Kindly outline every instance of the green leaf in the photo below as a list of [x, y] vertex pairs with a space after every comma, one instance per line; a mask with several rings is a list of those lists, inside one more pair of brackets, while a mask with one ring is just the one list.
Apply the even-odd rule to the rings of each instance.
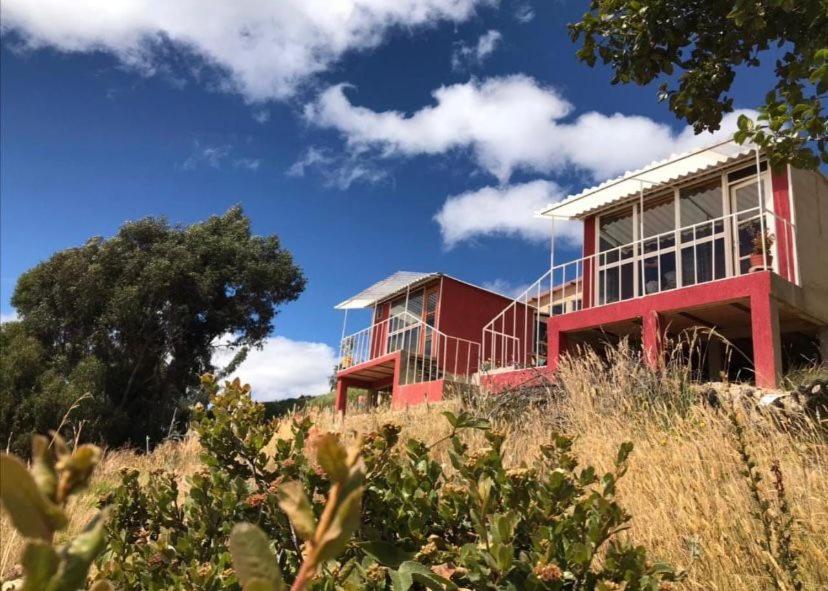
[[275, 558], [270, 548], [268, 538], [262, 530], [253, 524], [245, 523], [240, 523], [235, 525], [230, 535], [229, 546], [234, 569], [242, 586], [245, 591], [281, 591], [284, 587], [280, 571]]
[[106, 544], [105, 533], [105, 524], [108, 512], [104, 510], [97, 515], [91, 520], [82, 533], [69, 542], [61, 553], [61, 561], [58, 571], [53, 577], [46, 591], [76, 591], [85, 583], [91, 564], [104, 548]]
[[336, 435], [332, 433], [325, 433], [318, 438], [316, 446], [317, 448], [317, 460], [323, 469], [334, 482], [343, 482], [348, 477], [347, 453]]
[[59, 561], [58, 557], [50, 543], [40, 540], [30, 540], [26, 546], [21, 561], [24, 573], [24, 583], [21, 591], [40, 591], [46, 588], [49, 581], [57, 570]]
[[296, 481], [292, 481], [280, 485], [277, 493], [279, 505], [288, 516], [297, 533], [302, 539], [307, 540], [311, 539], [315, 532], [317, 525], [316, 519], [310, 502], [301, 483]]
[[619, 466], [623, 465], [627, 460], [634, 447], [632, 442], [623, 442], [620, 446], [617, 455], [615, 465]]
[[415, 556], [415, 552], [406, 551], [395, 545], [384, 541], [377, 540], [375, 541], [363, 542], [358, 545], [367, 555], [373, 558], [378, 562], [383, 565], [393, 569], [397, 568], [404, 562], [409, 561]]
[[32, 461], [31, 474], [40, 491], [50, 500], [54, 502], [57, 485], [57, 476], [54, 465], [54, 457], [49, 447], [49, 443], [47, 438], [41, 435], [34, 435], [32, 442]]
[[0, 453], [0, 499], [8, 512], [14, 526], [24, 537], [41, 539], [47, 541], [51, 540], [53, 532], [64, 527], [68, 520], [61, 509], [46, 498], [40, 491], [32, 476], [21, 461], [13, 456]]
[[358, 487], [350, 492], [337, 508], [336, 513], [325, 535], [320, 542], [318, 549], [318, 562], [320, 563], [334, 558], [342, 552], [354, 531], [359, 527], [362, 493], [362, 487]]
[[438, 575], [426, 566], [414, 561], [407, 561], [400, 565], [398, 570], [389, 572], [394, 591], [408, 591], [413, 585], [415, 581], [429, 589], [436, 591], [443, 591], [456, 590], [457, 586], [447, 579]]

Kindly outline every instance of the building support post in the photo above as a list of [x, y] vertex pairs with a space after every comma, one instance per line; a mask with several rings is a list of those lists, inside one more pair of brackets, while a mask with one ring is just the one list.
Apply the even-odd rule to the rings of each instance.
[[828, 364], [828, 326], [821, 326], [818, 330], [818, 337], [820, 342], [820, 346], [821, 362], [824, 364]]
[[349, 385], [350, 385], [346, 378], [338, 378], [336, 385], [335, 409], [343, 418], [345, 413], [347, 405]]
[[554, 372], [558, 367], [561, 354], [566, 353], [567, 343], [567, 335], [559, 330], [558, 323], [554, 321], [554, 318], [550, 318], [547, 322], [547, 366], [550, 372]]
[[724, 349], [718, 335], [709, 334], [706, 350], [706, 360], [708, 375], [710, 381], [720, 381], [722, 373], [724, 369]]
[[781, 357], [781, 341], [778, 308], [776, 301], [767, 293], [759, 293], [751, 296], [751, 321], [753, 348], [753, 360], [756, 386], [761, 388], [776, 389], [782, 368]]
[[654, 370], [660, 369], [663, 365], [663, 343], [662, 324], [660, 315], [654, 310], [649, 310], [642, 316], [642, 340], [645, 361], [650, 368]]

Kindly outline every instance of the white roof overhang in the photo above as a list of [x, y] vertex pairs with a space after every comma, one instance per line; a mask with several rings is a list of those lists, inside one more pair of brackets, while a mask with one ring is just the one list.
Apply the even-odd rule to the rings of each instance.
[[725, 165], [730, 164], [755, 152], [755, 148], [752, 144], [740, 145], [730, 139], [710, 146], [654, 162], [644, 168], [626, 173], [620, 177], [606, 181], [596, 186], [570, 196], [537, 212], [537, 216], [542, 217], [564, 219], [582, 219], [599, 210], [639, 194], [643, 190], [649, 192]]
[[439, 273], [424, 273], [400, 271], [376, 283], [359, 293], [336, 305], [335, 309], [345, 310], [367, 308], [395, 294], [422, 282], [439, 276]]

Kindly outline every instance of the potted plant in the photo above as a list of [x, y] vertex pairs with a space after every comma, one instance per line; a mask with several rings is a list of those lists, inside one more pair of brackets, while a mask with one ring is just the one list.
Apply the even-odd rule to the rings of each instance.
[[750, 257], [750, 266], [752, 270], [764, 270], [772, 266], [772, 258], [771, 249], [775, 239], [774, 235], [757, 229], [754, 233], [753, 242], [753, 248]]

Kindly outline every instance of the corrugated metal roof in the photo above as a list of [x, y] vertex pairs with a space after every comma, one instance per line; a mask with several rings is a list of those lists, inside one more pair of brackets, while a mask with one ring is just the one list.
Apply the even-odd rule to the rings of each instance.
[[661, 186], [674, 183], [688, 177], [733, 162], [755, 151], [754, 145], [739, 145], [730, 139], [710, 146], [654, 162], [644, 168], [626, 173], [620, 177], [606, 181], [596, 186], [570, 196], [555, 204], [551, 204], [544, 210], [537, 212], [538, 216], [568, 219], [582, 219], [597, 210], [638, 194], [643, 183], [645, 191], [650, 191]]
[[371, 307], [376, 303], [390, 296], [424, 280], [439, 276], [439, 273], [424, 273], [400, 271], [376, 283], [359, 293], [336, 305], [334, 309], [354, 309]]

